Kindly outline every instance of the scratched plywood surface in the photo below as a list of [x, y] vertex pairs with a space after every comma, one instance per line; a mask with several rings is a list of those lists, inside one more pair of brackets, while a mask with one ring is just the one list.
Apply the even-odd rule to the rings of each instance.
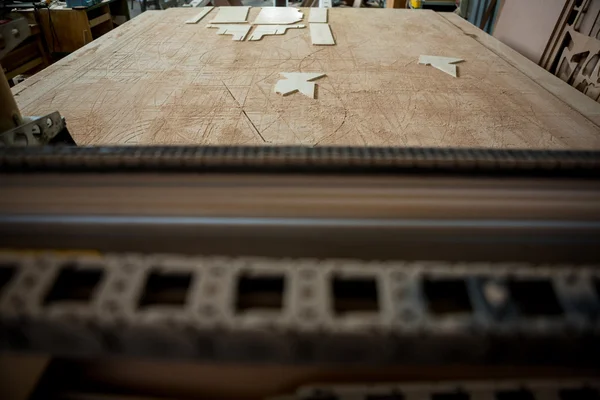
[[[281, 36], [268, 36], [257, 42], [237, 42], [206, 28], [210, 15], [195, 25], [185, 24], [198, 10], [181, 8], [145, 13], [14, 88], [17, 100], [25, 115], [38, 115], [58, 109], [65, 117], [70, 131], [80, 145], [113, 144], [237, 144], [254, 145], [265, 144], [401, 146], [468, 146], [506, 148], [600, 148], [600, 128], [562, 99], [528, 77], [513, 60], [509, 62], [444, 17], [429, 11], [381, 9], [329, 9], [329, 20], [337, 46], [312, 47], [309, 29], [294, 29]], [[315, 100], [298, 93], [284, 97], [273, 92], [281, 72], [322, 72], [328, 75], [318, 80]], [[418, 59], [421, 54], [463, 58], [457, 79], [429, 66], [418, 65]], [[253, 7], [248, 20], [253, 20], [260, 10]]]

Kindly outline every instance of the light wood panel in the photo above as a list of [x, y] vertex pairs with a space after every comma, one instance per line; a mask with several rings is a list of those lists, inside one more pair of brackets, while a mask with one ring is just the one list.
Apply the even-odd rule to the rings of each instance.
[[200, 7], [201, 11], [196, 15], [192, 18], [186, 21], [187, 24], [195, 24], [207, 15], [214, 7], [213, 6], [209, 6], [207, 7]]
[[311, 23], [327, 23], [327, 8], [318, 8], [314, 7], [310, 9], [310, 12], [308, 22]]
[[[309, 29], [291, 29], [284, 35], [270, 36], [255, 42], [237, 42], [206, 28], [208, 17], [194, 25], [185, 24], [198, 10], [181, 8], [143, 14], [14, 88], [17, 100], [25, 115], [39, 115], [59, 109], [65, 117], [70, 131], [79, 144], [268, 144], [390, 146], [441, 146], [515, 148], [600, 148], [600, 128], [590, 120], [600, 115], [599, 105], [590, 106], [585, 96], [541, 69], [534, 71], [525, 58], [494, 48], [499, 42], [473, 27], [432, 11], [369, 9], [330, 9], [328, 18], [337, 45], [322, 47], [312, 46]], [[320, 72], [328, 74], [319, 80], [317, 99], [311, 99], [298, 93], [285, 96], [274, 93], [274, 86], [281, 77], [279, 72]], [[417, 64], [422, 54], [461, 58], [460, 77], [454, 78], [433, 68]], [[259, 9], [252, 8], [249, 20], [255, 19]]]
[[543, 53], [550, 39], [567, 0], [504, 0], [502, 9], [497, 20], [493, 34], [499, 40], [508, 45], [536, 63], [540, 61]]
[[314, 24], [309, 24], [311, 37], [311, 41], [313, 45], [335, 45], [335, 41], [332, 35], [331, 30], [328, 24]]
[[240, 7], [226, 6], [224, 7], [219, 7], [218, 12], [214, 18], [214, 19], [210, 22], [214, 24], [219, 23], [243, 23], [247, 22], [247, 18], [250, 7], [248, 6]]
[[297, 9], [290, 7], [263, 7], [257, 17], [253, 22], [254, 25], [269, 24], [277, 25], [288, 24], [293, 24], [302, 21], [303, 17], [303, 13]]

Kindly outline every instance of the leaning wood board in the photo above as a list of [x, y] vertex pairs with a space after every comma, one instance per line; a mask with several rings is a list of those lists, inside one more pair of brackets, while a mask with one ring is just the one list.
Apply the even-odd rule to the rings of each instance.
[[[522, 148], [555, 148], [600, 149], [600, 105], [453, 14], [436, 14], [432, 11], [376, 9], [329, 9], [329, 23], [336, 41], [336, 46], [312, 46], [309, 29], [289, 29], [285, 35], [267, 36], [257, 42], [237, 42], [206, 27], [211, 15], [194, 25], [184, 23], [198, 13], [197, 9], [175, 8], [164, 11], [148, 11], [13, 88], [24, 115], [39, 115], [58, 110], [65, 116], [70, 131], [79, 145], [119, 144], [254, 145], [265, 144], [391, 146], [416, 146]], [[283, 97], [273, 91], [281, 72], [322, 72], [328, 76], [318, 80], [315, 100], [298, 93]], [[434, 68], [417, 64], [420, 54], [462, 58], [459, 78], [454, 78]], [[252, 22], [260, 10], [252, 7], [248, 20]]]

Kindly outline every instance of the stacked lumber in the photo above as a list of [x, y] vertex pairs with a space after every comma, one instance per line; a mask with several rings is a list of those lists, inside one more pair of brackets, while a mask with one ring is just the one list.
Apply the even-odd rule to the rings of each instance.
[[600, 0], [567, 0], [557, 24], [539, 63], [543, 67], [596, 101], [600, 101]]

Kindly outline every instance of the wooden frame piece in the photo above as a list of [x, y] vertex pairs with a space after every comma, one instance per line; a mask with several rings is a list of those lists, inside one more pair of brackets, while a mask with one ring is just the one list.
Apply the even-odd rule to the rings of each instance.
[[92, 28], [103, 23], [108, 21], [111, 20], [111, 14], [109, 13], [105, 13], [107, 14], [103, 14], [95, 18], [89, 20], [90, 29], [91, 28]]
[[312, 45], [335, 45], [335, 41], [332, 34], [329, 24], [324, 24], [320, 23], [316, 24], [310, 23], [310, 32]]
[[256, 41], [262, 39], [263, 36], [268, 35], [282, 35], [286, 33], [287, 29], [296, 28], [305, 28], [306, 26], [302, 24], [298, 25], [260, 25], [256, 27], [250, 36], [248, 40], [251, 41]]
[[303, 17], [303, 13], [296, 8], [288, 7], [263, 7], [253, 23], [255, 25], [267, 25], [271, 24], [275, 25], [286, 24], [291, 24], [296, 23], [302, 21]]
[[326, 8], [311, 8], [308, 21], [310, 23], [327, 23], [328, 19], [328, 9]]
[[209, 23], [214, 24], [221, 24], [242, 23], [246, 23], [247, 21], [249, 11], [251, 7], [249, 6], [225, 6], [223, 7], [219, 7], [218, 13], [214, 19]]
[[207, 25], [208, 28], [220, 28], [217, 32], [218, 35], [224, 35], [228, 34], [233, 36], [232, 40], [237, 41], [242, 41], [245, 39], [251, 28], [251, 25], [240, 25], [236, 24], [228, 25], [225, 24], [221, 25]]
[[206, 7], [202, 7], [201, 11], [195, 16], [192, 18], [184, 22], [187, 24], [195, 24], [197, 23], [209, 13], [214, 7], [213, 6], [210, 6]]

